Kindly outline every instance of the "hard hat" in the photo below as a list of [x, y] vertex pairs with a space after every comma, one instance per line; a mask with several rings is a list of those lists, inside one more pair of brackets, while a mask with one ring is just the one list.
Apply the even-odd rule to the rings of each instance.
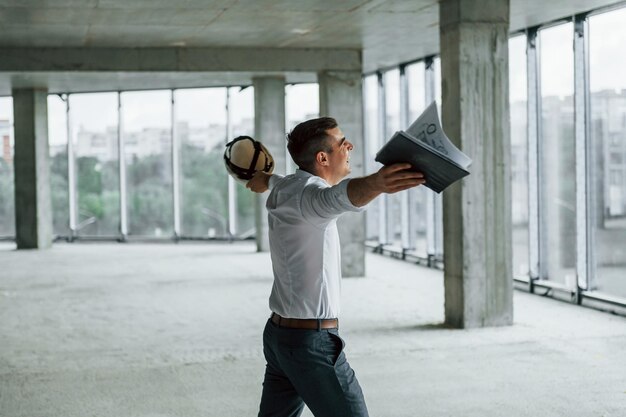
[[248, 136], [239, 136], [226, 144], [226, 148], [224, 154], [224, 160], [226, 168], [230, 175], [240, 183], [245, 185], [257, 171], [262, 171], [266, 173], [271, 174], [274, 168], [274, 163], [273, 158], [267, 149], [259, 142]]

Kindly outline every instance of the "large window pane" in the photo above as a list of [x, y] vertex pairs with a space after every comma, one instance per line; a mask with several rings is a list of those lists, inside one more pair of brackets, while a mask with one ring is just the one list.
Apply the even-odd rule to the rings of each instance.
[[68, 173], [67, 140], [67, 110], [66, 101], [57, 95], [48, 95], [48, 134], [50, 157], [50, 172], [51, 198], [53, 214], [53, 233], [58, 236], [62, 236], [66, 237], [70, 236], [69, 221], [69, 196]]
[[13, 163], [14, 147], [13, 124], [13, 105], [11, 97], [0, 97], [0, 237], [15, 237], [14, 185], [14, 174]]
[[[231, 123], [231, 132], [229, 136], [229, 140], [240, 135], [245, 135], [254, 137], [254, 88], [252, 86], [243, 88], [237, 87], [230, 87], [230, 98], [229, 115]], [[248, 190], [238, 182], [235, 187], [237, 194], [237, 237], [253, 237], [255, 232], [254, 207], [254, 194]]]
[[510, 106], [511, 159], [512, 199], [512, 227], [513, 269], [514, 276], [529, 276], [529, 250], [528, 181], [528, 150], [527, 127], [527, 85], [526, 62], [526, 36], [515, 36], [509, 40], [509, 76], [510, 92], [509, 96]]
[[287, 85], [285, 89], [287, 128], [288, 132], [298, 124], [307, 120], [319, 117], [319, 87], [317, 83], [304, 83], [306, 84]]
[[[428, 199], [427, 194], [432, 191], [422, 186], [409, 191], [414, 194], [413, 205], [410, 209], [413, 220], [414, 229], [409, 232], [415, 237], [415, 253], [422, 257], [427, 257], [427, 229], [428, 225], [427, 218], [427, 205]], [[406, 75], [409, 92], [408, 97], [409, 111], [408, 124], [412, 123], [421, 113], [425, 108], [425, 66], [423, 61], [406, 67]]]
[[[378, 83], [376, 74], [364, 77], [363, 82], [364, 118], [364, 125], [365, 145], [366, 149], [365, 156], [365, 167], [368, 174], [378, 169], [381, 166], [373, 160], [379, 147], [378, 126], [378, 113], [379, 109], [378, 102]], [[378, 204], [370, 204], [365, 213], [366, 219], [366, 240], [378, 240], [379, 235], [378, 224], [378, 212], [379, 214]]]
[[[319, 85], [316, 83], [289, 85], [285, 87], [286, 113], [286, 124], [287, 132], [291, 131], [297, 124], [307, 120], [319, 117]], [[296, 166], [287, 151], [287, 173], [295, 172]], [[341, 119], [337, 122], [341, 125]]]
[[[386, 127], [383, 139], [385, 142], [389, 140], [395, 132], [401, 129], [405, 129], [409, 126], [400, 126], [400, 83], [399, 70], [395, 69], [384, 72], [385, 103], [386, 117]], [[402, 222], [398, 220], [402, 218], [401, 209], [402, 200], [399, 193], [387, 195], [387, 225], [389, 232], [390, 244], [397, 246], [401, 246]]]
[[176, 132], [180, 146], [181, 188], [182, 234], [186, 236], [203, 237], [226, 237], [228, 233], [228, 198], [227, 173], [224, 167], [223, 159], [224, 145], [226, 141], [226, 88], [208, 88], [206, 89], [188, 89], [175, 91], [176, 121]]
[[575, 150], [573, 100], [573, 24], [567, 23], [539, 31], [541, 64], [540, 73], [541, 80], [542, 134], [540, 142], [540, 202], [542, 247], [540, 257], [544, 278], [563, 283], [571, 287], [575, 286], [576, 240], [575, 185]]
[[442, 82], [441, 77], [441, 61], [440, 57], [436, 57], [433, 61], [433, 67], [435, 78], [435, 90], [434, 88], [435, 100], [437, 101], [439, 108], [438, 108], [440, 116], [441, 114], [442, 94], [442, 90], [441, 86]]
[[626, 297], [626, 77], [626, 56], [623, 52], [626, 44], [626, 7], [618, 10], [591, 17], [589, 23], [591, 110], [591, 180], [590, 187], [591, 197], [590, 219], [595, 240], [595, 289], [622, 297]]
[[128, 234], [138, 236], [167, 237], [173, 236], [172, 152], [171, 127], [171, 90], [160, 91], [128, 92], [121, 93], [123, 137], [125, 149], [126, 178], [127, 192]]
[[118, 148], [118, 93], [101, 93], [99, 94], [70, 94], [70, 131], [73, 142], [76, 165], [77, 210], [77, 232], [79, 236], [115, 236], [119, 234], [120, 216]]

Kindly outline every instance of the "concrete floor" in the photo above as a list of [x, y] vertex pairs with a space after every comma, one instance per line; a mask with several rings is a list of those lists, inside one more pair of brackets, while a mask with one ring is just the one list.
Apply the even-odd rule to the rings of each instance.
[[[255, 254], [253, 245], [252, 244], [58, 244], [48, 251], [14, 251], [12, 244], [0, 244], [0, 415], [4, 417], [77, 416], [202, 416], [256, 416], [264, 367], [261, 348], [261, 332], [268, 314], [267, 299], [272, 281], [268, 254]], [[515, 291], [515, 326], [469, 330], [444, 329], [442, 273], [377, 255], [367, 255], [368, 277], [344, 280], [341, 331], [347, 342], [346, 353], [362, 384], [372, 416], [626, 416], [626, 318]]]

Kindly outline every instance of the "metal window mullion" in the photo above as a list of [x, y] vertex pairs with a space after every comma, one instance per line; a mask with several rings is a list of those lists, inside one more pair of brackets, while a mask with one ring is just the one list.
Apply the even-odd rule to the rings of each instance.
[[[378, 90], [378, 137], [379, 149], [384, 143], [384, 138], [386, 131], [386, 101], [383, 75], [381, 72], [377, 72]], [[380, 245], [384, 245], [390, 243], [387, 220], [388, 194], [383, 194], [378, 198], [379, 214], [378, 222], [379, 226], [379, 235], [378, 239]]]
[[174, 238], [178, 240], [181, 236], [181, 213], [180, 208], [181, 204], [180, 183], [180, 151], [179, 140], [176, 127], [176, 112], [175, 89], [171, 90], [171, 130], [172, 152], [171, 160], [172, 170], [173, 211], [174, 229]]
[[118, 146], [119, 183], [120, 203], [120, 237], [122, 241], [126, 240], [128, 233], [127, 204], [126, 164], [125, 161], [125, 143], [123, 135], [123, 122], [122, 113], [121, 92], [118, 91], [118, 128], [117, 132]]
[[[574, 90], [575, 104], [575, 115], [576, 177], [576, 223], [577, 235], [576, 239], [577, 253], [576, 262], [578, 289], [586, 289], [591, 289], [592, 265], [593, 248], [590, 244], [592, 235], [590, 214], [592, 213], [592, 206], [590, 202], [590, 144], [590, 100], [588, 38], [588, 18], [586, 14], [574, 16], [574, 60], [575, 82]], [[577, 302], [581, 300], [579, 295]]]
[[76, 164], [74, 144], [71, 126], [71, 118], [70, 95], [67, 95], [65, 100], [66, 110], [66, 124], [67, 146], [68, 170], [68, 194], [70, 241], [74, 240], [77, 235], [77, 199], [76, 168]]
[[540, 256], [542, 247], [540, 225], [540, 170], [541, 150], [539, 144], [539, 140], [541, 133], [541, 114], [540, 91], [538, 37], [536, 28], [527, 29], [527, 46], [526, 50], [527, 56], [527, 107], [528, 171], [529, 237], [529, 265], [530, 283], [533, 279], [546, 278], [541, 268], [542, 260]]
[[[237, 231], [237, 188], [234, 179], [229, 175], [227, 176], [228, 194], [228, 233], [231, 238], [235, 236]], [[231, 106], [231, 87], [226, 87], [226, 119], [225, 142], [227, 143], [232, 137], [233, 130], [232, 129]]]
[[[415, 249], [415, 214], [411, 208], [415, 206], [414, 202], [416, 189], [410, 189], [401, 193], [401, 237], [403, 250], [410, 250]], [[400, 73], [400, 129], [406, 129], [409, 124], [409, 91], [405, 65], [401, 65], [399, 69]]]

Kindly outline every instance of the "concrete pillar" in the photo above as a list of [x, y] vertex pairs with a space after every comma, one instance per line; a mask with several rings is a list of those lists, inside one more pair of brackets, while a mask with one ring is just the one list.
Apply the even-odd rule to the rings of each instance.
[[[274, 173], [285, 175], [286, 171], [285, 118], [285, 78], [280, 76], [269, 76], [253, 78], [255, 110], [255, 138], [263, 143], [273, 156], [275, 164]], [[257, 251], [262, 252], [269, 251], [268, 228], [267, 211], [265, 207], [268, 194], [255, 194], [255, 218], [257, 231], [256, 235]]]
[[445, 318], [447, 324], [462, 328], [504, 325], [511, 325], [513, 318], [512, 298], [510, 146], [508, 87], [508, 54], [509, 0], [440, 0], [440, 33], [442, 80], [442, 113], [443, 128], [456, 145], [473, 159], [469, 177], [453, 185], [444, 192], [444, 248]]
[[50, 188], [50, 180], [47, 111], [47, 91], [31, 89], [17, 89], [13, 91], [15, 148], [14, 161], [16, 240], [18, 249], [41, 249], [50, 247], [52, 242], [52, 210]]
[[[351, 177], [363, 176], [365, 172], [365, 157], [366, 153], [363, 126], [363, 106], [362, 77], [360, 71], [329, 71], [318, 73], [319, 90], [320, 116], [334, 117], [348, 140], [354, 144], [354, 148], [351, 154]], [[346, 213], [337, 221], [342, 249], [342, 273], [344, 277], [359, 277], [365, 275], [365, 213]]]

